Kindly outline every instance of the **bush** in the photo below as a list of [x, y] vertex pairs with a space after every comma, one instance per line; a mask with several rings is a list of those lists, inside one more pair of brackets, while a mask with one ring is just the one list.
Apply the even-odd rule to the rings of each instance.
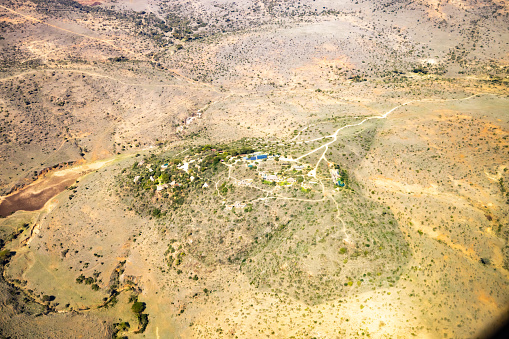
[[43, 295], [42, 297], [42, 301], [45, 302], [47, 302], [55, 300], [55, 297], [53, 296], [47, 295]]
[[130, 326], [129, 322], [122, 322], [117, 325], [117, 329], [118, 327], [119, 329], [124, 331], [129, 329], [130, 327]]
[[85, 279], [85, 277], [82, 273], [80, 276], [76, 278], [76, 282], [82, 284]]
[[421, 66], [422, 67], [417, 67], [413, 69], [412, 70], [413, 74], [414, 73], [420, 74], [419, 73], [423, 74], [427, 74], [430, 72], [427, 69]]
[[8, 262], [9, 258], [15, 253], [7, 249], [0, 251], [0, 265], [2, 265]]
[[147, 305], [143, 302], [138, 302], [137, 300], [132, 306], [132, 311], [135, 313], [140, 314], [145, 310], [146, 306]]
[[138, 320], [140, 325], [140, 329], [134, 333], [143, 333], [145, 330], [148, 324], [148, 314], [139, 314], [138, 316]]
[[157, 218], [161, 217], [161, 210], [157, 208], [154, 208], [152, 211], [152, 216]]

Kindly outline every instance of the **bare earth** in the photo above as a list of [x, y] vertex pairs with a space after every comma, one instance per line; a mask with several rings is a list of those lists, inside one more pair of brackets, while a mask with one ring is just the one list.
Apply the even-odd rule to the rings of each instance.
[[13, 1], [0, 4], [0, 309], [0, 336], [16, 338], [261, 338], [340, 338], [349, 337], [400, 338], [480, 338], [502, 323], [509, 307], [509, 122], [508, 118], [509, 6], [502, 1], [260, 1], [157, 0], [111, 1]]

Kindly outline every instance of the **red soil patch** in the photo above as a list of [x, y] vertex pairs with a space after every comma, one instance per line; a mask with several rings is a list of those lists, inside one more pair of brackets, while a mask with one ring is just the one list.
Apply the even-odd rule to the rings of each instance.
[[75, 0], [79, 3], [83, 5], [92, 6], [96, 6], [101, 4], [101, 1], [93, 0]]
[[61, 176], [50, 176], [37, 181], [32, 184], [27, 186], [19, 191], [13, 193], [5, 197], [0, 203], [0, 217], [6, 217], [19, 210], [32, 211], [41, 209], [47, 201], [73, 184], [80, 175], [80, 173], [71, 172], [67, 175]]

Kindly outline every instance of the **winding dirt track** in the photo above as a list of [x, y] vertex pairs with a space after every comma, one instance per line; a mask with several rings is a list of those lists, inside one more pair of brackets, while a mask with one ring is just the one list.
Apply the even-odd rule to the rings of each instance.
[[[316, 163], [314, 169], [309, 172], [308, 176], [312, 177], [318, 180], [322, 187], [322, 198], [317, 200], [286, 197], [276, 194], [274, 189], [269, 191], [255, 186], [256, 185], [250, 186], [253, 188], [265, 192], [266, 196], [252, 200], [250, 202], [267, 200], [268, 199], [301, 201], [312, 202], [325, 201], [329, 196], [336, 206], [336, 218], [342, 223], [342, 231], [346, 237], [343, 240], [347, 243], [351, 243], [350, 237], [347, 232], [345, 221], [341, 217], [341, 210], [339, 205], [332, 195], [327, 193], [325, 187], [321, 178], [317, 178], [317, 170], [319, 165], [322, 160], [328, 162], [328, 161], [325, 155], [330, 145], [337, 141], [339, 132], [350, 127], [354, 127], [359, 126], [372, 119], [385, 119], [392, 113], [400, 108], [413, 103], [422, 102], [444, 102], [468, 100], [481, 95], [497, 95], [490, 93], [478, 93], [464, 98], [450, 99], [426, 99], [414, 100], [398, 105], [381, 115], [368, 117], [357, 123], [343, 126], [337, 129], [333, 134], [315, 139], [298, 142], [299, 143], [307, 143], [320, 140], [332, 138], [332, 140], [322, 145], [295, 159], [287, 158], [282, 158], [281, 160], [290, 162], [301, 163], [301, 159], [302, 159], [318, 151], [323, 148], [324, 150], [322, 154]], [[231, 170], [233, 165], [223, 164], [229, 167], [229, 171], [227, 180], [239, 180], [231, 176]], [[302, 132], [313, 125], [305, 127], [294, 137], [289, 141], [291, 142], [296, 140]], [[216, 189], [219, 195], [219, 191], [217, 187], [220, 180], [216, 184]], [[272, 197], [268, 195], [272, 193]]]

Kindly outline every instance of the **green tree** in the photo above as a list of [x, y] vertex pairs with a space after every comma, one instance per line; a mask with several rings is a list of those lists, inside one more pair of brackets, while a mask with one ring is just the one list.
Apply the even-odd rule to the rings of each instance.
[[132, 311], [137, 314], [141, 314], [145, 309], [146, 308], [146, 304], [143, 302], [136, 301], [132, 306]]
[[0, 265], [2, 265], [8, 262], [9, 258], [15, 253], [7, 249], [0, 251]]

